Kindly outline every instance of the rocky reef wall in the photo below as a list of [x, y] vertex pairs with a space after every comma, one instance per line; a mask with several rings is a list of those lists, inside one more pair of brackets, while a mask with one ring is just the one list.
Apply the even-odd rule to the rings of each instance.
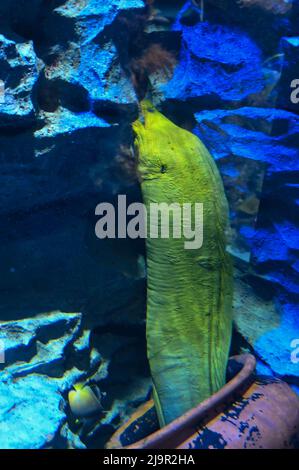
[[[115, 429], [135, 407], [149, 396], [151, 385], [145, 352], [145, 271], [139, 268], [145, 246], [128, 240], [98, 241], [94, 234], [96, 204], [102, 201], [115, 201], [118, 194], [126, 194], [129, 201], [141, 201], [133, 154], [131, 124], [138, 114], [138, 102], [147, 92], [169, 117], [201, 138], [215, 159], [221, 172], [230, 206], [231, 224], [229, 249], [235, 260], [235, 327], [232, 352], [251, 351], [259, 358], [259, 371], [285, 378], [295, 387], [299, 385], [299, 366], [291, 361], [292, 341], [299, 337], [299, 248], [299, 178], [299, 127], [298, 106], [290, 102], [290, 82], [298, 76], [299, 53], [298, 2], [294, 0], [290, 8], [277, 12], [278, 1], [267, 2], [268, 8], [262, 8], [258, 1], [252, 6], [231, 0], [206, 0], [203, 11], [198, 1], [185, 2], [129, 0], [31, 0], [29, 9], [25, 0], [2, 0], [0, 7], [0, 78], [4, 91], [0, 104], [0, 271], [1, 281], [0, 332], [5, 341], [6, 363], [1, 365], [0, 394], [2, 428], [0, 435], [0, 448], [102, 447]], [[103, 392], [104, 413], [80, 438], [66, 402], [67, 391], [79, 380], [92, 380]], [[18, 432], [21, 423], [25, 423], [22, 433]]]

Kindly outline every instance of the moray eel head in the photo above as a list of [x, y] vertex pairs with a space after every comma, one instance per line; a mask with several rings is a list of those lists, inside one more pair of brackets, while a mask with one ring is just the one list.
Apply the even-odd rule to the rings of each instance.
[[[180, 167], [185, 166], [186, 162], [180, 159], [176, 151], [176, 144], [174, 137], [179, 129], [164, 116], [156, 110], [150, 101], [146, 100], [141, 102], [141, 115], [139, 119], [133, 123], [133, 129], [136, 135], [135, 142], [135, 151], [138, 157], [138, 165], [139, 175], [142, 183], [154, 180], [160, 180], [161, 182], [177, 172], [180, 171]], [[166, 142], [165, 148], [161, 147], [161, 142]], [[193, 136], [190, 134], [192, 140]], [[175, 132], [170, 132], [172, 130]]]

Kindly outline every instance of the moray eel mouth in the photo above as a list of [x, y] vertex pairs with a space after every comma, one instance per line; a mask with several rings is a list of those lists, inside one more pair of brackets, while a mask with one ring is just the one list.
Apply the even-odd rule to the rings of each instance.
[[152, 113], [153, 114], [157, 112], [157, 111], [149, 100], [145, 100], [140, 103], [140, 113], [139, 120], [132, 124], [134, 129], [134, 125], [138, 123], [138, 124], [142, 126], [142, 128], [146, 129], [149, 119]]
[[[168, 156], [165, 152], [162, 157], [161, 152], [157, 152], [153, 148], [159, 141], [164, 142], [166, 138], [170, 146], [171, 144], [167, 127], [168, 120], [164, 116], [160, 114], [150, 101], [145, 100], [140, 103], [140, 114], [139, 119], [134, 122], [132, 126], [135, 134], [134, 149], [138, 165], [138, 174], [140, 182], [160, 181], [168, 176], [167, 173], [175, 169], [178, 164], [170, 151]], [[153, 144], [153, 134], [157, 138]]]
[[140, 103], [140, 114], [138, 119], [133, 123], [132, 127], [136, 137], [135, 142], [135, 147], [139, 159], [141, 153], [142, 152], [138, 151], [140, 147], [146, 138], [148, 133], [150, 131], [152, 123], [151, 120], [152, 115], [157, 112], [153, 106], [149, 101], [144, 101]]

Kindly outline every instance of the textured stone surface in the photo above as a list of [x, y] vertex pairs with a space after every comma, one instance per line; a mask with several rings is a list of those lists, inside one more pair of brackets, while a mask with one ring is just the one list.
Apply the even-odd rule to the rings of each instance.
[[62, 80], [75, 86], [80, 87], [87, 91], [89, 103], [93, 103], [99, 101], [108, 101], [119, 105], [136, 103], [136, 96], [132, 84], [121, 67], [119, 61], [116, 48], [112, 42], [107, 41], [104, 46], [93, 42], [86, 44], [69, 43], [67, 51], [62, 50], [60, 55], [55, 58], [55, 62], [45, 68], [45, 75], [48, 80]]
[[279, 172], [298, 169], [298, 150], [296, 143], [299, 136], [299, 116], [283, 110], [268, 108], [245, 107], [234, 110], [225, 110], [205, 111], [196, 114], [196, 119], [198, 123], [199, 127], [197, 134], [212, 150], [216, 159], [229, 157], [230, 153], [238, 157], [242, 157], [268, 164], [270, 172]]
[[[292, 102], [291, 97], [291, 92], [295, 90], [291, 87], [291, 83], [295, 80], [299, 78], [299, 36], [295, 36], [293, 37], [284, 37], [281, 39], [280, 48], [282, 54], [284, 54], [284, 60], [281, 79], [279, 83], [278, 90], [278, 105], [284, 108], [289, 110], [298, 111], [298, 103]], [[298, 98], [298, 92], [295, 97]], [[298, 89], [298, 81], [296, 87]]]
[[[165, 98], [185, 101], [192, 99], [205, 99], [205, 104], [209, 99], [209, 105], [229, 101], [240, 101], [249, 95], [261, 91], [263, 87], [263, 79], [261, 71], [261, 52], [257, 46], [246, 33], [232, 26], [227, 27], [223, 25], [197, 21], [195, 25], [185, 26], [180, 20], [180, 15], [173, 28], [182, 33], [182, 47], [179, 63], [170, 82], [164, 86]], [[182, 10], [181, 15], [189, 8], [189, 2]]]
[[[223, 110], [201, 111], [195, 115], [197, 124], [194, 132], [201, 138], [217, 161], [220, 170], [222, 174], [230, 203], [231, 219], [235, 242], [235, 248], [244, 253], [249, 253], [251, 249], [255, 223], [259, 207], [265, 172], [269, 174], [279, 174], [283, 172], [294, 171], [298, 170], [299, 152], [296, 142], [299, 138], [299, 119], [297, 115], [283, 110], [268, 108], [243, 107], [235, 110]], [[261, 250], [261, 256], [267, 256], [267, 252], [275, 246], [275, 236], [270, 238], [268, 246]], [[255, 236], [263, 238], [263, 230]], [[279, 256], [274, 249], [273, 258]]]
[[[247, 315], [238, 300], [237, 319], [242, 336], [249, 342], [256, 353], [277, 375], [288, 376], [292, 382], [298, 375], [298, 366], [291, 362], [291, 341], [299, 336], [299, 321], [295, 313], [298, 309], [298, 243], [299, 236], [298, 217], [298, 194], [297, 179], [299, 155], [299, 119], [297, 114], [278, 109], [245, 107], [234, 110], [223, 110], [203, 111], [196, 114], [197, 125], [195, 132], [204, 141], [216, 160], [222, 173], [230, 202], [232, 227], [233, 231], [232, 251], [239, 256], [245, 251], [250, 255], [246, 259], [260, 276], [256, 282], [266, 282], [274, 300], [268, 305], [263, 302], [259, 305], [258, 296], [252, 304], [250, 318], [252, 329], [246, 319]], [[250, 179], [247, 161], [254, 165], [251, 174], [255, 180]], [[260, 173], [260, 181], [258, 187], [256, 178]]]
[[234, 319], [237, 330], [250, 345], [254, 346], [258, 339], [270, 330], [275, 329], [280, 323], [280, 316], [276, 309], [272, 299], [268, 300], [263, 299], [245, 282], [238, 278], [235, 280], [234, 291], [234, 301], [233, 305], [234, 311]]
[[[30, 7], [22, 0], [2, 0], [0, 7], [0, 78], [4, 83], [4, 93], [0, 105], [0, 202], [1, 273], [3, 293], [1, 305], [1, 335], [6, 347], [6, 363], [1, 366], [0, 393], [1, 417], [0, 448], [80, 448], [86, 446], [103, 447], [105, 441], [132, 409], [147, 398], [151, 386], [146, 361], [144, 319], [145, 315], [144, 272], [140, 272], [140, 250], [126, 241], [107, 243], [95, 239], [94, 228], [97, 219], [93, 213], [98, 202], [114, 199], [117, 193], [130, 193], [129, 198], [139, 198], [136, 177], [125, 167], [131, 155], [127, 147], [131, 142], [130, 126], [138, 111], [138, 103], [130, 75], [114, 39], [117, 33], [113, 23], [122, 13], [129, 23], [144, 9], [144, 2], [140, 0], [117, 0], [110, 2], [32, 0]], [[82, 441], [64, 398], [77, 380], [93, 380], [106, 394], [104, 416], [97, 417], [88, 431], [83, 426]], [[69, 313], [82, 308], [84, 314], [60, 313], [61, 308]], [[127, 56], [126, 46], [121, 52]], [[123, 370], [127, 370], [124, 382]]]
[[34, 120], [34, 107], [32, 98], [33, 88], [38, 78], [38, 60], [34, 51], [33, 43], [31, 41], [27, 42], [15, 42], [0, 34], [0, 78], [4, 84], [4, 91], [0, 103], [0, 127], [28, 125]]
[[244, 0], [237, 2], [234, 0], [207, 0], [205, 7], [205, 16], [211, 20], [223, 22], [226, 24], [233, 24], [247, 31], [254, 40], [265, 53], [269, 57], [277, 52], [278, 45], [281, 37], [294, 34], [298, 28], [296, 21], [296, 15], [294, 11], [296, 0], [287, 2], [255, 0]]
[[273, 371], [281, 376], [298, 377], [298, 364], [291, 362], [292, 341], [299, 338], [299, 319], [298, 315], [299, 293], [298, 270], [298, 250], [299, 228], [298, 223], [299, 217], [297, 200], [298, 196], [298, 188], [295, 182], [298, 176], [295, 167], [293, 171], [283, 171], [277, 174], [270, 172], [265, 174], [261, 204], [257, 220], [256, 229], [252, 245], [252, 260], [254, 268], [274, 286], [277, 308], [280, 314], [280, 323], [278, 327], [265, 333], [255, 344], [255, 349], [265, 362], [270, 365]]
[[[17, 321], [13, 321], [1, 322], [0, 327], [1, 337], [5, 342], [5, 362], [6, 366], [11, 363], [22, 362], [27, 351], [31, 355], [35, 355], [36, 351], [34, 347], [38, 341], [40, 345], [40, 339], [55, 337], [59, 332], [70, 331], [65, 339], [64, 343], [59, 344], [54, 341], [52, 350], [56, 350], [52, 357], [53, 361], [57, 356], [62, 358], [62, 353], [68, 342], [75, 336], [81, 321], [81, 314], [64, 314], [60, 312], [56, 312], [48, 314], [44, 314], [34, 318], [30, 318]], [[51, 362], [51, 356], [46, 363]], [[57, 341], [61, 341], [60, 337]]]
[[[94, 237], [95, 207], [101, 201], [116, 202], [115, 195], [127, 193], [129, 201], [141, 200], [130, 149], [132, 142], [131, 123], [138, 115], [138, 100], [133, 86], [137, 79], [130, 68], [131, 55], [150, 76], [150, 92], [169, 111], [174, 106], [171, 118], [196, 133], [205, 143], [216, 160], [222, 175], [230, 204], [231, 222], [230, 249], [242, 272], [236, 272], [234, 353], [249, 349], [258, 357], [258, 372], [285, 377], [295, 388], [298, 383], [298, 365], [291, 362], [292, 340], [299, 337], [298, 310], [299, 299], [298, 220], [299, 193], [298, 176], [298, 108], [290, 104], [290, 81], [298, 76], [298, 1], [283, 15], [262, 7], [244, 8], [234, 0], [207, 0], [201, 13], [199, 2], [156, 2], [160, 12], [149, 8], [151, 20], [146, 20], [144, 0], [52, 0], [25, 0], [2, 0], [0, 4], [0, 79], [5, 87], [0, 102], [0, 269], [1, 282], [0, 339], [4, 336], [6, 348], [6, 364], [1, 366], [0, 391], [0, 448], [70, 448], [103, 447], [110, 435], [149, 394], [151, 388], [145, 346], [145, 270], [140, 268], [144, 247], [126, 240], [100, 241]], [[104, 414], [89, 423], [76, 425], [65, 400], [68, 390], [79, 380], [91, 380], [103, 393]], [[155, 53], [144, 58], [141, 51], [153, 43], [171, 46], [166, 62], [157, 67]], [[175, 62], [175, 51], [181, 47], [173, 77], [169, 79], [169, 63]], [[277, 86], [281, 66], [283, 76]]]
[[21, 380], [14, 382], [9, 381], [0, 383], [1, 422], [0, 441], [0, 447], [3, 449], [34, 449], [43, 447], [51, 442], [65, 419], [64, 412], [59, 408], [62, 402], [62, 398], [56, 384], [50, 379], [46, 377], [32, 375]]
[[59, 312], [51, 312], [34, 317], [17, 321], [0, 322], [1, 339], [4, 343], [5, 357], [5, 362], [2, 366], [0, 385], [1, 419], [2, 423], [0, 434], [0, 448], [10, 449], [17, 448], [38, 448], [49, 446], [59, 437], [60, 429], [66, 419], [64, 408], [65, 402], [62, 393], [70, 389], [75, 382], [86, 377], [86, 373], [82, 366], [87, 360], [91, 371], [96, 369], [100, 362], [100, 356], [94, 357], [88, 340], [83, 342], [84, 346], [81, 350], [86, 360], [82, 364], [82, 356], [76, 354], [77, 350], [73, 346], [75, 341], [80, 341], [82, 333], [82, 314], [70, 314]]
[[108, 2], [104, 2], [96, 0], [78, 0], [67, 0], [61, 7], [56, 8], [55, 12], [64, 17], [69, 18], [75, 23], [75, 31], [83, 44], [92, 40], [108, 25], [112, 23], [118, 14], [123, 11], [132, 9], [143, 8], [144, 4], [143, 0], [112, 0]]

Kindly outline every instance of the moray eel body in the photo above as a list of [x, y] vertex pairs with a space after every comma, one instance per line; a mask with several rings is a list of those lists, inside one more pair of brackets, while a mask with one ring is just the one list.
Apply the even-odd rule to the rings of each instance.
[[151, 203], [203, 203], [203, 243], [200, 249], [184, 249], [185, 238], [174, 238], [170, 230], [171, 238], [151, 238], [148, 233], [146, 242], [148, 279], [147, 283], [147, 350], [153, 382], [155, 403], [161, 427], [170, 422], [208, 397], [224, 385], [231, 335], [232, 276], [230, 259], [225, 249], [225, 234], [228, 218], [228, 209], [221, 179], [214, 161], [201, 141], [193, 134], [176, 126], [146, 101], [141, 103], [143, 117], [132, 125], [136, 135], [135, 146], [138, 156], [138, 164], [142, 193], [148, 216]]

